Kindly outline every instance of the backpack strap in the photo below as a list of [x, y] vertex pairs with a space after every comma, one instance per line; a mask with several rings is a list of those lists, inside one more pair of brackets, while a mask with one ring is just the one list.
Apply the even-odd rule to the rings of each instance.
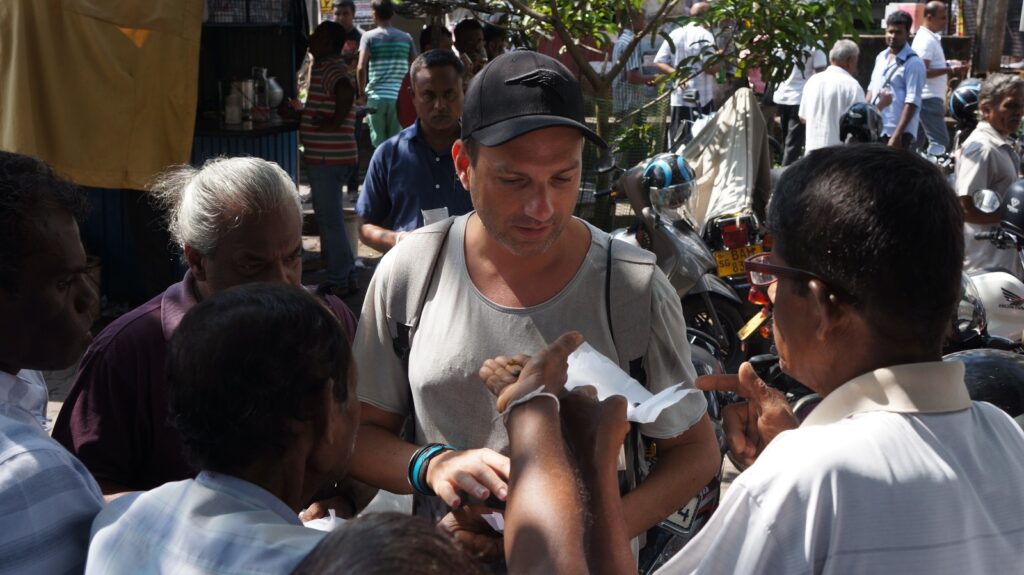
[[652, 292], [652, 283], [657, 257], [651, 252], [615, 239], [609, 239], [606, 268], [605, 289], [605, 309], [611, 335], [621, 366], [629, 365], [631, 376], [645, 384], [646, 377], [638, 378], [635, 372], [642, 369], [642, 360], [647, 350], [650, 338]]
[[[647, 378], [643, 364], [650, 337], [652, 285], [656, 256], [652, 253], [627, 243], [610, 238], [606, 262], [605, 295], [605, 309], [610, 331], [620, 366], [627, 366], [631, 377], [646, 386]], [[626, 471], [619, 476], [620, 492], [624, 494], [634, 489], [648, 472], [643, 438], [638, 424], [631, 423], [629, 432], [625, 440]]]
[[407, 373], [412, 334], [416, 327], [443, 249], [455, 218], [450, 217], [444, 220], [416, 230], [404, 238], [399, 249], [393, 250], [386, 297], [387, 322], [395, 351]]

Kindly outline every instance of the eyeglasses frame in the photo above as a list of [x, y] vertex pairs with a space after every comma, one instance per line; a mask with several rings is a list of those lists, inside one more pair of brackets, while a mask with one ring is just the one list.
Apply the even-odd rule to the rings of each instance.
[[841, 298], [852, 305], [859, 301], [846, 290], [825, 279], [818, 275], [811, 272], [795, 268], [767, 263], [754, 260], [766, 257], [771, 252], [761, 252], [750, 256], [744, 262], [744, 267], [749, 284], [752, 288], [765, 289], [775, 281], [764, 284], [754, 282], [751, 272], [758, 272], [770, 274], [776, 276], [776, 282], [782, 277], [805, 282], [815, 280], [823, 284]]

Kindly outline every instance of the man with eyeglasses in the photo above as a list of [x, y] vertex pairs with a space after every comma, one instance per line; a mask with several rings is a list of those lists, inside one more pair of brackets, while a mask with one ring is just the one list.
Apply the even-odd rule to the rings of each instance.
[[942, 361], [942, 343], [960, 294], [963, 216], [955, 195], [936, 168], [915, 154], [879, 146], [821, 148], [788, 169], [774, 194], [766, 223], [775, 240], [773, 253], [753, 258], [746, 264], [751, 284], [767, 290], [773, 304], [774, 333], [782, 370], [825, 398], [804, 421], [798, 423], [781, 393], [765, 385], [745, 363], [738, 374], [699, 379], [700, 388], [735, 391], [747, 401], [727, 407], [724, 414], [729, 449], [748, 469], [736, 480], [708, 525], [662, 572], [916, 572], [979, 573], [1014, 569], [1024, 556], [1024, 498], [992, 496], [1024, 481], [1024, 433], [1009, 416], [990, 404], [971, 401], [964, 383], [964, 365]]
[[[736, 459], [749, 467], [735, 480], [707, 525], [657, 573], [982, 573], [1016, 571], [1024, 557], [1024, 499], [1013, 490], [1024, 482], [1024, 431], [1005, 413], [988, 403], [972, 402], [964, 384], [964, 364], [942, 361], [942, 342], [959, 297], [963, 245], [961, 208], [939, 170], [916, 154], [883, 146], [839, 146], [816, 150], [787, 169], [773, 195], [766, 226], [775, 239], [773, 252], [747, 261], [750, 284], [768, 292], [774, 307], [774, 332], [783, 370], [823, 397], [823, 401], [799, 424], [781, 393], [762, 383], [748, 363], [737, 374], [698, 378], [698, 388], [737, 392], [745, 401], [727, 406], [723, 414], [728, 445]], [[604, 536], [607, 548], [623, 549], [626, 543], [613, 518], [622, 515], [615, 498], [592, 498], [593, 537]], [[571, 528], [584, 517], [562, 515], [560, 528]], [[552, 483], [550, 497], [558, 497], [566, 487]], [[617, 573], [630, 567], [619, 552]], [[546, 385], [545, 392], [558, 393], [558, 386]], [[565, 373], [550, 373], [551, 382]]]
[[373, 154], [356, 208], [359, 219], [359, 234], [361, 242], [381, 252], [389, 251], [409, 232], [431, 222], [468, 213], [473, 208], [469, 193], [464, 189], [456, 175], [451, 148], [460, 135], [460, 122], [464, 97], [462, 77], [464, 68], [458, 56], [448, 50], [430, 50], [417, 57], [409, 68], [413, 101], [417, 116], [416, 122], [379, 146]]

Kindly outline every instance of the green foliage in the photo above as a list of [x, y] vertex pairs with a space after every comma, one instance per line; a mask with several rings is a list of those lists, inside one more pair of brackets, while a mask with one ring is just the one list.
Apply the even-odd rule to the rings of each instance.
[[[715, 34], [721, 49], [713, 60], [702, 62], [706, 66], [722, 64], [743, 74], [750, 68], [760, 68], [764, 77], [776, 83], [784, 79], [795, 64], [804, 60], [808, 54], [808, 47], [821, 47], [826, 53], [835, 41], [850, 33], [856, 36], [855, 21], [870, 22], [870, 0], [715, 0], [707, 13], [695, 18], [677, 18], [676, 23], [682, 25], [693, 20], [703, 23]], [[581, 0], [496, 0], [490, 3], [497, 9], [504, 4], [515, 16], [516, 29], [524, 38], [556, 37], [561, 39], [586, 79], [599, 94], [604, 94], [621, 68], [616, 66], [602, 74], [590, 71], [586, 53], [593, 49], [607, 49], [618, 32], [617, 12], [629, 6], [643, 10], [644, 0], [622, 0], [617, 2]], [[679, 4], [679, 0], [666, 0], [657, 14], [648, 14], [649, 28], [639, 38], [658, 32], [667, 17]], [[695, 61], [683, 61], [680, 67], [686, 69]], [[631, 54], [630, 50], [621, 59], [623, 64]], [[686, 78], [666, 77], [667, 82]], [[593, 48], [583, 44], [585, 39]]]
[[711, 4], [710, 10], [696, 19], [715, 31], [718, 44], [722, 49], [716, 61], [737, 68], [742, 75], [751, 68], [760, 68], [764, 78], [776, 84], [784, 80], [789, 74], [793, 66], [803, 62], [815, 47], [827, 53], [834, 43], [846, 35], [857, 37], [856, 21], [871, 22], [870, 0], [719, 0]]

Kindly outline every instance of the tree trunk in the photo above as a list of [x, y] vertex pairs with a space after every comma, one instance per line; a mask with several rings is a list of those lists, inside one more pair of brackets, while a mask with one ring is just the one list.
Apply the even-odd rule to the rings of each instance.
[[1004, 41], [1004, 31], [1006, 27], [1008, 8], [1008, 0], [979, 0], [977, 18], [978, 26], [974, 40], [974, 50], [972, 64], [972, 74], [997, 72], [1000, 67]]
[[[596, 119], [595, 126], [595, 132], [608, 143], [610, 139], [611, 132], [609, 124], [610, 120], [609, 115], [610, 107], [607, 103], [612, 97], [611, 82], [606, 82], [595, 91], [594, 106], [593, 110]], [[595, 219], [599, 228], [611, 231], [614, 224], [614, 212], [615, 208], [614, 201], [610, 196], [605, 196], [595, 199]], [[595, 190], [602, 190], [611, 186], [610, 175], [606, 173], [597, 173], [595, 180]], [[610, 151], [598, 151], [598, 159]]]

